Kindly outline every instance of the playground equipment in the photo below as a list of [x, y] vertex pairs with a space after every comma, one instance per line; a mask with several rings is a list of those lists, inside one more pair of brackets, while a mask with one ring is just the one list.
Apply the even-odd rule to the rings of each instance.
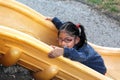
[[36, 80], [49, 80], [53, 78], [53, 79], [60, 80], [118, 80], [120, 75], [120, 65], [116, 63], [120, 62], [120, 48], [110, 48], [106, 47], [98, 46], [89, 42], [89, 44], [93, 46], [102, 56], [104, 58], [105, 64], [107, 67], [108, 71], [105, 76], [101, 74], [84, 65], [77, 62], [72, 61], [61, 56], [61, 57], [56, 58], [52, 59], [48, 58], [47, 54], [52, 49], [49, 45], [54, 44], [52, 45], [57, 45], [56, 39], [57, 35], [56, 36], [57, 31], [54, 26], [51, 22], [45, 20], [46, 17], [37, 12], [30, 8], [14, 0], [0, 0], [0, 64], [2, 64], [5, 66], [11, 66], [15, 64], [21, 65], [22, 66], [32, 71], [34, 76]]

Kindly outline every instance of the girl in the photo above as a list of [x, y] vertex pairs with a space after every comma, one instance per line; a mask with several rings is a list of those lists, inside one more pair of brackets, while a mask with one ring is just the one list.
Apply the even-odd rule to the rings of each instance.
[[101, 56], [87, 43], [86, 35], [84, 29], [84, 27], [80, 24], [81, 25], [76, 25], [71, 22], [68, 22], [62, 23], [58, 18], [54, 17], [53, 19], [47, 18], [47, 19], [52, 21], [58, 30], [58, 42], [61, 47], [53, 46], [52, 45], [53, 49], [48, 55], [50, 58], [60, 57], [59, 56], [63, 55], [63, 56], [72, 60], [77, 61], [97, 71], [102, 74], [105, 74], [106, 72], [106, 68], [103, 60]]

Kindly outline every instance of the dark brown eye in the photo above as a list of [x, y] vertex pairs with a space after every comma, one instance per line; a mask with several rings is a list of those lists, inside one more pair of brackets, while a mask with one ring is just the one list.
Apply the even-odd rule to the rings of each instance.
[[66, 38], [65, 40], [64, 38], [64, 42], [68, 43], [72, 41], [72, 39], [70, 39]]
[[61, 39], [63, 38], [58, 38], [59, 43], [60, 42], [64, 42], [63, 41], [66, 43], [68, 43], [72, 41], [74, 39], [72, 38], [67, 38]]

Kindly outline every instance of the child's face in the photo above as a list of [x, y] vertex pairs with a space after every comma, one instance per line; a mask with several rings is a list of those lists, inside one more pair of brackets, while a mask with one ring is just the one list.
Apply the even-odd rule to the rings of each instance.
[[69, 34], [64, 31], [61, 31], [58, 37], [58, 41], [60, 46], [63, 47], [73, 48], [75, 44], [77, 44], [78, 43], [80, 39], [76, 38], [75, 36], [73, 37], [69, 35]]

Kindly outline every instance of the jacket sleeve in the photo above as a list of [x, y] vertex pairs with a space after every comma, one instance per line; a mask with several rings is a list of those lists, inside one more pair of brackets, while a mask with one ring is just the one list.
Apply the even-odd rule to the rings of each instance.
[[77, 61], [82, 62], [86, 61], [88, 59], [87, 55], [83, 52], [80, 52], [73, 48], [64, 48], [64, 52], [63, 56], [69, 58], [69, 59]]
[[61, 21], [56, 17], [55, 16], [52, 20], [52, 22], [56, 27], [58, 29], [63, 25], [62, 21]]

